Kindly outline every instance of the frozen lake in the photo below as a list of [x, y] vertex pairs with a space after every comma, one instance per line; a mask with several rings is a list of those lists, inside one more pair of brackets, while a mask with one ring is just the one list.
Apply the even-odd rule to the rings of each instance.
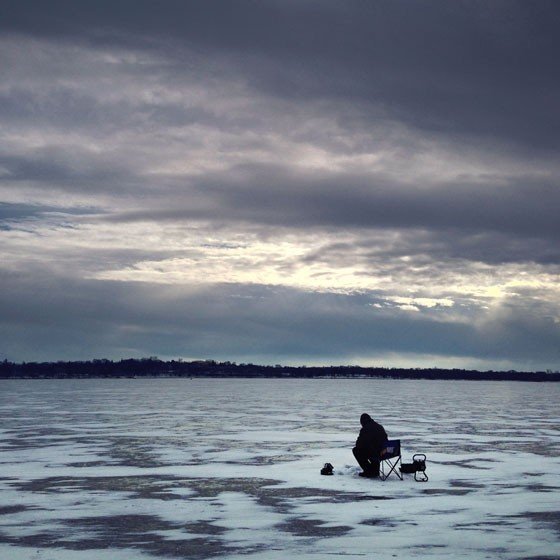
[[[348, 558], [560, 558], [560, 384], [549, 383], [364, 380], [248, 380], [126, 379], [120, 380], [74, 380], [0, 381], [0, 559], [107, 560], [166, 558], [283, 559], [287, 558], [322, 559], [336, 555]], [[401, 438], [405, 463], [417, 452], [427, 453], [429, 482], [417, 483], [411, 475], [381, 481], [360, 478], [351, 451], [360, 427], [359, 415], [366, 411], [385, 426], [390, 438]], [[325, 461], [335, 465], [335, 477], [319, 476]]]

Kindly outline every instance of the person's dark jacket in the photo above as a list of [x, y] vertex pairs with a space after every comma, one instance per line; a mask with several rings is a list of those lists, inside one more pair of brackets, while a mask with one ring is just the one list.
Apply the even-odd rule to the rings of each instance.
[[366, 418], [359, 433], [356, 443], [356, 450], [361, 453], [364, 453], [372, 457], [378, 457], [388, 438], [384, 427], [370, 418]]

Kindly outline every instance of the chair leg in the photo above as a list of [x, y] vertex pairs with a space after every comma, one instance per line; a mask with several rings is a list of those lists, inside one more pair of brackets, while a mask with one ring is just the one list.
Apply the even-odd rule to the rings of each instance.
[[[393, 473], [401, 480], [403, 480], [403, 477], [397, 467], [401, 465], [401, 456], [398, 456], [394, 462], [389, 459], [381, 462], [380, 475], [380, 480], [384, 481]], [[387, 473], [385, 473], [385, 462], [390, 467]]]
[[415, 481], [420, 482], [427, 482], [428, 480], [428, 476], [425, 471], [416, 471], [414, 474]]

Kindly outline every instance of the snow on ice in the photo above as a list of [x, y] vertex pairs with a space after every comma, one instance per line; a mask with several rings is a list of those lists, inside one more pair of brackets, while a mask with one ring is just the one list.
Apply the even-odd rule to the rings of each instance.
[[[348, 558], [558, 558], [560, 525], [560, 442], [559, 385], [535, 383], [317, 379], [311, 380], [135, 379], [0, 381], [0, 558], [19, 560], [120, 560], [162, 558], [283, 559], [290, 556], [312, 560], [338, 555]], [[390, 438], [401, 438], [404, 462], [417, 452], [427, 453], [428, 483], [416, 483], [411, 475], [385, 481], [361, 479], [351, 453], [362, 412], [368, 412], [385, 426]], [[335, 476], [319, 476], [325, 461], [334, 464]]]

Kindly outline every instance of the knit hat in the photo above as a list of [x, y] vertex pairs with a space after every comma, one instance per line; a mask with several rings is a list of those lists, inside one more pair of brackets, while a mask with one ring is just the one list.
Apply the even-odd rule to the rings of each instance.
[[360, 418], [360, 422], [362, 426], [364, 426], [368, 423], [372, 422], [373, 421], [369, 414], [365, 413], [363, 413]]

